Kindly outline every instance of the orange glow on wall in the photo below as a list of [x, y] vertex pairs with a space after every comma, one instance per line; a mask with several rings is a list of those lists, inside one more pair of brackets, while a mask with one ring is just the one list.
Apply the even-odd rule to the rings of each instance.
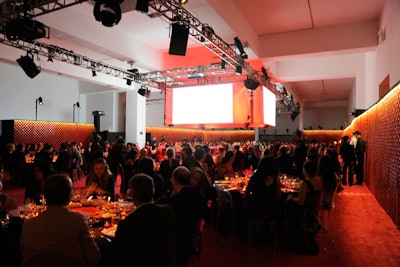
[[92, 124], [57, 122], [40, 121], [18, 120], [14, 120], [13, 139], [15, 143], [27, 144], [30, 143], [51, 143], [56, 150], [62, 142], [81, 142], [85, 144], [90, 141], [90, 136], [95, 130], [94, 125]]
[[146, 127], [146, 132], [151, 134], [152, 138], [155, 137], [157, 141], [161, 141], [162, 137], [168, 142], [181, 142], [185, 140], [191, 141], [195, 139], [199, 142], [201, 140], [205, 142], [213, 142], [222, 140], [227, 141], [240, 141], [255, 140], [255, 135], [254, 137], [255, 131], [253, 130], [211, 130], [191, 129], [175, 128], [153, 127]]
[[318, 142], [319, 143], [324, 143], [328, 144], [333, 142], [335, 141], [339, 141], [343, 136], [343, 130], [304, 130], [303, 133], [305, 138], [310, 142], [314, 140]]

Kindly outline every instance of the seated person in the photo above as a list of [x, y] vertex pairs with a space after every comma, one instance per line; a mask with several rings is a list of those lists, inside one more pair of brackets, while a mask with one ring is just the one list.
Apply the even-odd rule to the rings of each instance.
[[[20, 242], [20, 237], [23, 224], [23, 219], [19, 215], [19, 211], [17, 208], [17, 200], [14, 198], [4, 193], [0, 192], [0, 212], [5, 214], [8, 213], [9, 219], [8, 225], [0, 226], [0, 252], [1, 266], [8, 267], [8, 266], [12, 267], [21, 265]], [[1, 180], [0, 183], [1, 186]]]
[[281, 196], [281, 188], [280, 183], [277, 178], [277, 171], [274, 159], [271, 157], [265, 157], [261, 159], [255, 172], [251, 177], [245, 191], [244, 200], [246, 208], [251, 219], [266, 221], [271, 221], [276, 218], [278, 211], [278, 202]]
[[179, 166], [173, 171], [171, 180], [173, 191], [172, 197], [169, 204], [174, 208], [177, 219], [177, 244], [178, 246], [177, 267], [183, 267], [193, 253], [192, 242], [195, 233], [199, 231], [200, 221], [204, 216], [207, 205], [205, 197], [197, 191], [190, 187], [190, 183], [191, 175], [189, 170], [183, 166]]
[[[303, 172], [305, 179], [300, 188], [298, 196], [290, 195], [288, 196], [286, 206], [286, 211], [289, 231], [288, 236], [290, 238], [289, 245], [293, 251], [314, 254], [318, 252], [318, 248], [315, 242], [314, 238], [320, 229], [319, 217], [319, 213], [322, 204], [323, 190], [323, 182], [317, 174], [317, 163], [309, 160], [303, 164]], [[304, 231], [303, 227], [306, 227], [307, 236], [303, 235]], [[307, 238], [309, 247], [306, 247], [306, 243], [304, 242]], [[307, 248], [310, 251], [306, 251]]]
[[44, 193], [48, 207], [46, 211], [24, 223], [21, 236], [21, 250], [23, 261], [23, 266], [28, 265], [30, 261], [37, 259], [44, 254], [49, 253], [60, 255], [60, 257], [67, 259], [72, 262], [76, 263], [75, 266], [96, 266], [99, 264], [100, 256], [99, 248], [91, 237], [88, 224], [85, 217], [81, 213], [73, 212], [67, 208], [67, 204], [70, 202], [72, 193], [72, 180], [67, 176], [62, 174], [52, 176], [47, 179], [44, 185]]
[[99, 158], [93, 161], [92, 166], [87, 178], [86, 183], [87, 188], [86, 197], [93, 196], [97, 198], [101, 196], [110, 197], [110, 201], [114, 201], [114, 177], [110, 170], [106, 160], [103, 158]]
[[129, 187], [132, 191], [132, 198], [136, 209], [120, 222], [116, 231], [114, 243], [115, 266], [127, 266], [146, 267], [150, 266], [165, 267], [176, 267], [176, 223], [174, 210], [168, 205], [163, 205], [155, 204], [153, 200], [154, 192], [154, 184], [152, 178], [148, 175], [141, 173], [132, 177], [129, 181]]
[[41, 204], [43, 193], [43, 188], [44, 184], [48, 177], [55, 174], [56, 172], [53, 167], [52, 164], [46, 161], [39, 161], [34, 163], [33, 174], [30, 175], [26, 183], [25, 194], [25, 200], [29, 200], [39, 205]]

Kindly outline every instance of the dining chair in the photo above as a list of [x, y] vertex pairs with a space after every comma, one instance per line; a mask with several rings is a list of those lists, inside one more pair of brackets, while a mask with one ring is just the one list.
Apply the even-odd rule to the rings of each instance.
[[[236, 215], [234, 203], [232, 196], [229, 190], [226, 189], [218, 186], [216, 186], [217, 196], [217, 211], [216, 222], [215, 227], [217, 232], [221, 227], [221, 223], [225, 218], [229, 226], [229, 245], [231, 245], [233, 241], [234, 237], [236, 219]], [[216, 238], [218, 235], [217, 233]]]

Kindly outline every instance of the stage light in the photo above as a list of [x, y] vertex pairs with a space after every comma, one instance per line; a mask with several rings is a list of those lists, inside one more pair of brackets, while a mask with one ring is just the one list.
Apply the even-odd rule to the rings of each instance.
[[268, 80], [270, 79], [268, 75], [267, 70], [263, 67], [262, 66], [261, 70], [265, 79]]
[[187, 0], [180, 0], [179, 3], [181, 4], [185, 4], [189, 1]]
[[235, 37], [234, 40], [235, 44], [238, 49], [240, 53], [240, 55], [243, 59], [247, 59], [248, 57], [247, 53], [245, 52], [242, 44], [238, 37]]
[[147, 87], [143, 85], [138, 91], [138, 95], [139, 94], [142, 96], [149, 97], [150, 95], [150, 91]]
[[107, 27], [111, 27], [118, 24], [121, 19], [121, 12], [120, 3], [124, 2], [123, 1], [117, 0], [97, 0], [94, 7], [93, 12], [94, 16], [96, 20], [101, 22], [102, 24], [103, 25]]
[[22, 56], [18, 59], [16, 60], [17, 62], [21, 67], [24, 71], [28, 77], [33, 78], [40, 73], [40, 68], [34, 63], [33, 59], [33, 56], [29, 51], [26, 56]]
[[235, 73], [236, 71], [237, 76], [238, 75], [242, 74], [242, 66], [238, 65], [236, 67]]
[[132, 80], [128, 79], [127, 78], [126, 84], [130, 86], [132, 84]]
[[248, 78], [244, 80], [244, 84], [246, 88], [250, 90], [254, 90], [257, 89], [260, 84], [260, 82], [252, 78]]
[[137, 0], [137, 2], [135, 10], [136, 10], [143, 13], [148, 13], [149, 7], [148, 9], [149, 4], [149, 0]]

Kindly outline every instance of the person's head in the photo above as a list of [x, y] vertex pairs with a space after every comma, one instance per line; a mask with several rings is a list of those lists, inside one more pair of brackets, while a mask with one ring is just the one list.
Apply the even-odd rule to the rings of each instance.
[[222, 160], [222, 163], [230, 162], [229, 161], [234, 159], [234, 155], [233, 151], [227, 151], [224, 156]]
[[183, 186], [189, 185], [190, 181], [190, 173], [189, 169], [183, 166], [178, 166], [173, 172], [171, 178], [171, 182], [174, 188], [174, 190], [179, 190], [180, 187]]
[[109, 172], [109, 167], [106, 160], [103, 158], [98, 158], [94, 160], [92, 164], [92, 170], [94, 174], [98, 177], [102, 177], [106, 172]]
[[63, 174], [58, 174], [49, 177], [44, 184], [44, 197], [45, 195], [47, 205], [53, 205], [60, 206], [67, 205], [70, 201], [72, 193], [72, 181], [67, 175]]
[[34, 169], [34, 173], [35, 179], [40, 180], [45, 180], [50, 176], [56, 173], [54, 169], [50, 163], [46, 161], [39, 161], [41, 162], [36, 163]]
[[327, 174], [332, 173], [334, 172], [332, 162], [330, 158], [326, 155], [321, 157], [320, 157], [318, 161], [318, 174], [323, 176]]
[[170, 147], [169, 146], [166, 150], [166, 154], [168, 158], [175, 158], [175, 152], [174, 148]]
[[317, 173], [317, 163], [313, 161], [309, 160], [306, 160], [303, 165], [303, 173], [305, 177], [312, 177], [316, 175]]
[[277, 169], [275, 165], [275, 162], [268, 157], [263, 157], [259, 162], [257, 166], [257, 169], [256, 174], [262, 178], [264, 178], [268, 176], [275, 177], [277, 176]]
[[147, 157], [141, 157], [138, 162], [138, 170], [140, 173], [144, 173], [147, 174], [152, 175], [154, 171], [154, 162], [152, 158], [145, 156]]
[[192, 150], [190, 146], [184, 146], [182, 149], [183, 154], [184, 156], [188, 156], [192, 154]]
[[194, 156], [197, 161], [200, 161], [204, 160], [205, 156], [206, 156], [205, 151], [201, 148], [197, 148], [194, 153]]
[[287, 154], [287, 148], [284, 146], [282, 146], [279, 148], [279, 152], [281, 156], [283, 156]]
[[345, 137], [344, 135], [342, 139], [344, 142], [348, 142], [349, 140], [349, 136], [345, 135]]
[[136, 206], [141, 203], [145, 203], [152, 202], [154, 194], [154, 183], [152, 178], [148, 175], [143, 173], [141, 173], [134, 175], [129, 181], [129, 187], [132, 191], [132, 197], [134, 202]]
[[357, 139], [361, 138], [361, 132], [357, 130], [358, 131], [353, 132], [353, 134]]
[[192, 167], [190, 170], [190, 185], [192, 188], [201, 190], [202, 188], [203, 181], [207, 181], [207, 176], [204, 170], [198, 167]]

